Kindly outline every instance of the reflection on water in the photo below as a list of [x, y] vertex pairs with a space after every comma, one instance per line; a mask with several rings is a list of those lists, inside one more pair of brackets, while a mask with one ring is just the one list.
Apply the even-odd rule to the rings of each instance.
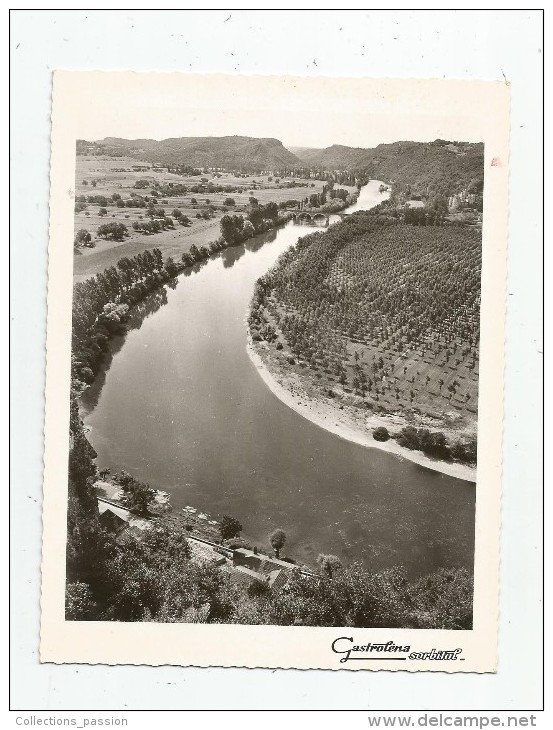
[[82, 417], [88, 415], [97, 405], [114, 357], [124, 345], [128, 332], [140, 328], [144, 321], [156, 312], [163, 306], [167, 304], [167, 287], [174, 290], [178, 284], [178, 279], [174, 279], [154, 291], [139, 302], [130, 310], [125, 334], [114, 337], [110, 340], [109, 347], [103, 358], [102, 366], [92, 385], [87, 388], [80, 399], [80, 410]]
[[174, 279], [158, 289], [157, 289], [135, 305], [130, 311], [127, 329], [132, 330], [141, 326], [145, 319], [155, 313], [163, 306], [167, 305], [167, 288], [175, 289], [178, 283], [177, 279]]
[[[150, 295], [133, 312], [128, 334], [112, 341], [105, 369], [83, 398], [83, 410], [99, 465], [127, 471], [170, 493], [176, 511], [190, 504], [212, 515], [230, 514], [240, 519], [251, 542], [266, 548], [270, 531], [279, 526], [287, 532], [289, 554], [313, 564], [319, 552], [335, 553], [347, 561], [358, 560], [375, 569], [404, 563], [412, 576], [444, 566], [461, 565], [472, 568], [474, 527], [474, 485], [427, 470], [389, 454], [351, 444], [310, 423], [280, 402], [265, 385], [246, 354], [245, 314], [257, 279], [272, 266], [280, 254], [305, 233], [305, 228], [290, 223], [188, 269], [175, 280], [176, 288], [167, 287]], [[373, 204], [383, 199], [373, 188]]]
[[245, 253], [245, 249], [243, 245], [239, 245], [230, 247], [221, 252], [220, 255], [222, 261], [225, 268], [231, 268]]
[[268, 243], [275, 241], [281, 229], [279, 228], [273, 228], [263, 234], [247, 240], [244, 245], [247, 251], [254, 252], [259, 251], [262, 247]]

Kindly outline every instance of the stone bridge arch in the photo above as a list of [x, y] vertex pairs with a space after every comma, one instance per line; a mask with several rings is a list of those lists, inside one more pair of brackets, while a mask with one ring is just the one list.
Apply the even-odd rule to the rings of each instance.
[[316, 213], [312, 215], [306, 211], [302, 211], [295, 214], [294, 219], [295, 223], [305, 223], [310, 224], [316, 226], [325, 226], [325, 227], [329, 225], [329, 216], [324, 213]]
[[323, 213], [316, 213], [316, 214], [312, 216], [312, 220], [316, 225], [320, 225], [327, 226], [329, 222], [329, 216]]

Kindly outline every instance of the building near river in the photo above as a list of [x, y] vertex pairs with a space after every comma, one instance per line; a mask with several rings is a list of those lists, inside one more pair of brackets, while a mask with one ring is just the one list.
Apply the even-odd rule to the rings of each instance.
[[272, 557], [244, 548], [233, 549], [232, 563], [235, 570], [248, 576], [265, 582], [274, 590], [278, 590], [285, 585], [292, 571], [300, 571], [303, 575], [313, 576], [314, 574], [300, 567], [294, 563]]

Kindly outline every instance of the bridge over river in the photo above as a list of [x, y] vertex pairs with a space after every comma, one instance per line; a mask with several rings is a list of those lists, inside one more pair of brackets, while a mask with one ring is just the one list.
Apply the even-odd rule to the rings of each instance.
[[310, 225], [322, 227], [329, 227], [330, 218], [329, 214], [319, 212], [317, 213], [311, 214], [306, 211], [300, 211], [293, 213], [293, 217], [294, 223], [299, 224]]

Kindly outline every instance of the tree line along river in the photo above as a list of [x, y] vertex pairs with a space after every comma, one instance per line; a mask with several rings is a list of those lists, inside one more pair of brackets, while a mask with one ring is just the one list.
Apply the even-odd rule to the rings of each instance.
[[[404, 564], [412, 577], [450, 566], [473, 568], [475, 485], [427, 469], [387, 453], [349, 443], [315, 425], [288, 408], [266, 387], [246, 353], [246, 314], [256, 280], [273, 265], [280, 254], [310, 230], [291, 222], [229, 249], [186, 272], [147, 299], [133, 311], [128, 333], [113, 340], [103, 369], [81, 399], [81, 411], [101, 467], [127, 471], [155, 487], [169, 492], [175, 511], [189, 505], [214, 516], [229, 514], [241, 520], [246, 538], [261, 547], [268, 544], [268, 535], [276, 526], [285, 530], [288, 539], [284, 553], [312, 565], [320, 552], [337, 554], [344, 562], [361, 561], [371, 570]], [[379, 181], [370, 181], [348, 212], [371, 208], [383, 199]]]

